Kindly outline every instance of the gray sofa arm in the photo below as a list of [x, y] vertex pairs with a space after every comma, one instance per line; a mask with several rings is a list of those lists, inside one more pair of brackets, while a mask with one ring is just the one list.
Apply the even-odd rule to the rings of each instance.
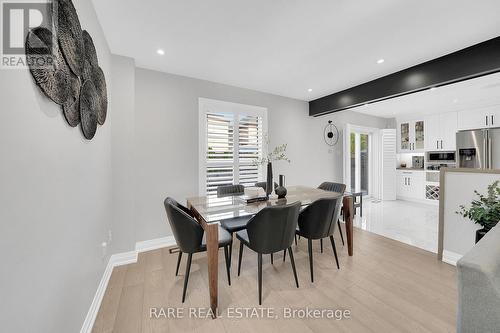
[[466, 254], [457, 262], [458, 295], [457, 332], [461, 332], [465, 333], [472, 332], [500, 332], [500, 224], [487, 233], [480, 242], [473, 247], [471, 251]]

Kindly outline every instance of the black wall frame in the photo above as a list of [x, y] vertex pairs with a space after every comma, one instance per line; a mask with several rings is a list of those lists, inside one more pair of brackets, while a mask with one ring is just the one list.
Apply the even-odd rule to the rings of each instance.
[[392, 98], [428, 89], [482, 76], [500, 71], [500, 36], [492, 39], [435, 59], [383, 77], [368, 82], [327, 96], [309, 102], [309, 116], [318, 116], [351, 108], [365, 104]]

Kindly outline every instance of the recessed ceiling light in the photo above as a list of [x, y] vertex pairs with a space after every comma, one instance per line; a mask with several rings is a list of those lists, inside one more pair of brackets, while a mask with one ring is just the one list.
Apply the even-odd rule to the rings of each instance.
[[385, 62], [385, 60], [383, 59], [379, 59], [378, 61], [377, 59], [377, 64], [381, 64]]
[[166, 54], [164, 53], [166, 52], [162, 49], [158, 49], [157, 52], [157, 54], [162, 55]]
[[314, 89], [310, 88], [309, 87], [308, 92], [312, 92], [312, 90]]
[[430, 90], [432, 91], [437, 89], [437, 87], [431, 87]]

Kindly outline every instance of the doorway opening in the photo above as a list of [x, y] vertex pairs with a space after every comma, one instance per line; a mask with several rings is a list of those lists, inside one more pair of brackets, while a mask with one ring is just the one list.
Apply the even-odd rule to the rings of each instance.
[[375, 171], [376, 167], [379, 163], [378, 158], [378, 143], [376, 139], [380, 129], [359, 126], [347, 124], [345, 128], [344, 163], [344, 181], [348, 190], [354, 193], [362, 192], [363, 196], [370, 197], [375, 194], [378, 183]]
[[369, 151], [371, 136], [370, 134], [355, 132], [350, 132], [350, 164], [351, 182], [350, 186], [351, 192], [362, 192], [364, 196], [369, 195], [369, 182], [370, 178], [369, 169], [370, 160]]

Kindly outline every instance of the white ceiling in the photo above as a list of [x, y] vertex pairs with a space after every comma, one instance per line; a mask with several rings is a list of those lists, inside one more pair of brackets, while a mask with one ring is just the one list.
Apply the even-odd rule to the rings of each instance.
[[[405, 0], [313, 0], [92, 0], [112, 52], [134, 58], [137, 66], [217, 82], [304, 100], [315, 99], [498, 36], [500, 31], [500, 0]], [[166, 52], [162, 57], [155, 52], [160, 48]], [[380, 58], [386, 59], [382, 65], [375, 62]]]
[[433, 89], [429, 89], [419, 92], [350, 109], [353, 111], [386, 118], [402, 118], [413, 117], [416, 115], [425, 115], [475, 109], [497, 105], [500, 107], [500, 73], [497, 73]]

